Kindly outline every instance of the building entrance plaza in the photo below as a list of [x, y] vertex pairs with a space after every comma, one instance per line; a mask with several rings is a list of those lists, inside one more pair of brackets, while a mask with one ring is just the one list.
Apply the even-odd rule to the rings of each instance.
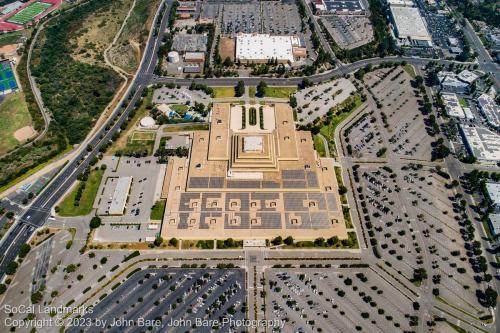
[[239, 239], [267, 239], [279, 236], [291, 236], [300, 240], [337, 236], [342, 239], [347, 237], [332, 159], [319, 157], [314, 148], [310, 131], [296, 131], [292, 111], [288, 104], [282, 103], [263, 105], [224, 104], [214, 104], [210, 120], [210, 130], [192, 132], [192, 143], [189, 158], [171, 158], [167, 168], [161, 196], [167, 200], [161, 233], [163, 238], [194, 239], [234, 238]]

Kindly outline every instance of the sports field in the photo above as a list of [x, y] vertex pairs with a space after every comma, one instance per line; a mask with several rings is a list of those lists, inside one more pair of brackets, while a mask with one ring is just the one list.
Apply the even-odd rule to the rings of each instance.
[[52, 4], [38, 1], [31, 4], [20, 11], [8, 19], [7, 22], [19, 24], [23, 25], [31, 21], [40, 14], [52, 6]]
[[17, 89], [17, 83], [11, 66], [9, 61], [4, 61], [0, 62], [0, 94], [4, 94]]

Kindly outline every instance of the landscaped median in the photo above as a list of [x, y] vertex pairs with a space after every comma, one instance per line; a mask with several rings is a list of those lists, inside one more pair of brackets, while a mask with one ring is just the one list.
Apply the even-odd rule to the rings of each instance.
[[56, 208], [56, 212], [61, 216], [84, 216], [91, 213], [94, 201], [104, 173], [103, 169], [97, 169], [90, 172], [87, 177], [81, 179], [71, 191]]

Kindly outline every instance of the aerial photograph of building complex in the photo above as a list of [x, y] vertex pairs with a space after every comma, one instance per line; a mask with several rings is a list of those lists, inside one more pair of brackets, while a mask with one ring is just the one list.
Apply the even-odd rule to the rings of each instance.
[[500, 333], [500, 6], [495, 0], [2, 0], [0, 8], [0, 332], [211, 332], [294, 333], [377, 332]]

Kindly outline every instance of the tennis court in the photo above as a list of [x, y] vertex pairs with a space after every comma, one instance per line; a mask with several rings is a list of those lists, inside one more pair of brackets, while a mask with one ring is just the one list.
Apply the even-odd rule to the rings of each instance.
[[18, 88], [17, 84], [10, 62], [6, 61], [2, 61], [4, 62], [0, 62], [0, 94], [5, 94], [17, 89]]
[[52, 6], [53, 4], [38, 1], [31, 4], [20, 11], [8, 19], [7, 22], [19, 24], [23, 25], [31, 21], [40, 14]]

